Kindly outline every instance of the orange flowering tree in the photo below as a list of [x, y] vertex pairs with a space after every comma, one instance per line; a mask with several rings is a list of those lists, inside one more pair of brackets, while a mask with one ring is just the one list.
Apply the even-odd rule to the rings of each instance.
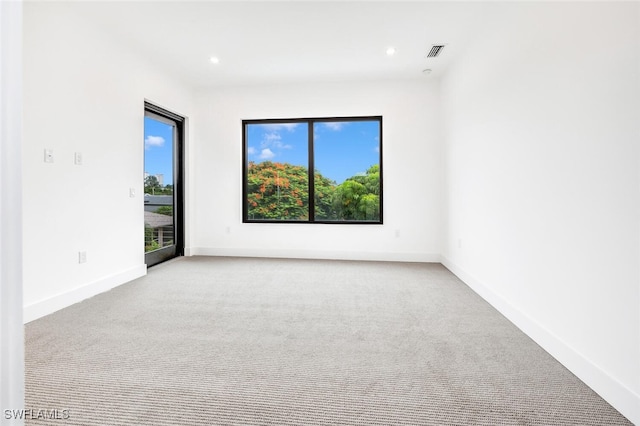
[[249, 218], [254, 219], [295, 220], [308, 220], [308, 175], [306, 167], [293, 165], [286, 163], [275, 163], [266, 161], [259, 163], [250, 162], [248, 166], [247, 185], [247, 198]]

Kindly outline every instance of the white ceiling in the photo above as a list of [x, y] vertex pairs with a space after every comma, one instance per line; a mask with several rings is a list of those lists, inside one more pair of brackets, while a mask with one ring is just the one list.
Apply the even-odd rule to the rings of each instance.
[[[108, 32], [157, 65], [194, 87], [259, 84], [277, 84], [283, 82], [426, 78], [436, 78], [485, 24], [488, 2], [474, 2], [320, 1], [250, 2], [190, 1], [147, 1], [139, 2], [122, 1], [118, 2], [79, 2], [73, 4], [83, 18]], [[424, 58], [433, 44], [447, 44], [439, 58]], [[389, 58], [384, 51], [391, 46], [396, 47], [396, 54]], [[212, 56], [218, 57], [221, 63], [214, 65], [208, 60]], [[422, 74], [425, 67], [434, 70], [429, 76]]]

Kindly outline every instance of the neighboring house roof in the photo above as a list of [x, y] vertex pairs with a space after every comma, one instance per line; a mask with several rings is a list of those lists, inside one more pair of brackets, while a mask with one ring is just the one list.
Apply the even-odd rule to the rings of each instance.
[[145, 226], [153, 228], [165, 227], [173, 225], [173, 217], [171, 216], [145, 211], [144, 216]]

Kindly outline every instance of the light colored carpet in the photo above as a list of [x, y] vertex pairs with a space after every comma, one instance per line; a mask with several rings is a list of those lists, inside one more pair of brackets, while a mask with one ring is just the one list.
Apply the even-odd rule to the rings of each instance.
[[512, 425], [630, 425], [625, 418], [439, 264], [221, 258], [183, 258], [151, 269], [147, 276], [26, 325], [26, 408], [70, 410], [69, 420], [28, 420], [27, 425]]

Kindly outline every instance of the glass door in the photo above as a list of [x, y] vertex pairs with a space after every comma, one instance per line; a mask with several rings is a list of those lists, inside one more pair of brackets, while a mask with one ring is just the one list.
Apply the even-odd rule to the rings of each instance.
[[183, 231], [182, 162], [182, 139], [184, 118], [145, 102], [144, 135], [144, 235], [145, 263], [150, 266], [183, 254]]

